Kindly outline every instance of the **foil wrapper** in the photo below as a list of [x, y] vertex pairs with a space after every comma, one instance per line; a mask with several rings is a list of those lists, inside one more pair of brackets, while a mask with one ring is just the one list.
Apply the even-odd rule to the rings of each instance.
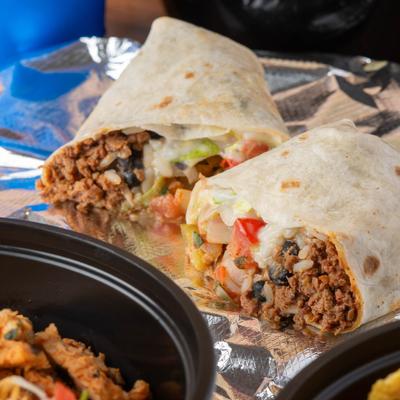
[[[125, 249], [148, 261], [169, 276], [193, 298], [202, 312], [212, 333], [217, 360], [217, 382], [215, 399], [273, 399], [281, 388], [299, 371], [322, 353], [348, 336], [322, 338], [291, 331], [279, 332], [270, 328], [267, 323], [241, 315], [230, 305], [214, 297], [207, 291], [193, 287], [185, 269], [183, 245], [177, 226], [160, 226], [149, 230], [131, 222], [112, 219], [106, 212], [100, 211], [85, 215], [79, 214], [70, 206], [54, 209], [43, 203], [34, 187], [35, 181], [40, 175], [40, 166], [51, 152], [72, 138], [101, 95], [136, 54], [140, 44], [127, 39], [86, 38], [21, 61], [0, 72], [0, 216], [23, 219], [54, 225], [87, 234]], [[264, 66], [269, 85], [279, 109], [292, 135], [317, 126], [344, 118], [351, 118], [362, 131], [381, 136], [393, 145], [400, 147], [400, 65], [384, 61], [375, 61], [365, 57], [347, 57], [315, 54], [295, 55], [263, 52], [258, 54]], [[362, 328], [361, 331], [397, 318], [397, 315], [389, 315]]]

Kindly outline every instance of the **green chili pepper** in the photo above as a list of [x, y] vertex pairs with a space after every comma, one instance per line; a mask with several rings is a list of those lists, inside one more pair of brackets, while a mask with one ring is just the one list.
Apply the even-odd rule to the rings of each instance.
[[166, 195], [168, 192], [168, 188], [167, 186], [163, 186], [160, 191], [160, 195]]
[[84, 389], [86, 390], [83, 390], [79, 398], [79, 400], [88, 400], [89, 398], [89, 394], [88, 390]]
[[194, 231], [192, 235], [193, 239], [193, 243], [195, 248], [200, 248], [204, 242], [202, 238], [198, 232]]

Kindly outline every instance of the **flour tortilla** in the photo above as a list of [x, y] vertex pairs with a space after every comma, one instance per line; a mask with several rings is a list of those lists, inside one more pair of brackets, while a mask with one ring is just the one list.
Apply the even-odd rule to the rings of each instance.
[[54, 153], [47, 162], [64, 147], [82, 141], [87, 138], [96, 138], [116, 130], [122, 130], [131, 134], [148, 129], [169, 138], [185, 140], [223, 135], [231, 130], [238, 132], [250, 132], [261, 134], [272, 148], [288, 138], [286, 129], [275, 104], [268, 90], [263, 69], [255, 54], [248, 49], [227, 38], [185, 22], [167, 17], [161, 17], [154, 21], [149, 35], [144, 45], [119, 78], [102, 97], [73, 140]]
[[187, 214], [187, 223], [196, 225], [199, 193], [208, 188], [230, 188], [241, 198], [246, 200], [268, 224], [274, 224], [283, 228], [307, 227], [327, 235], [336, 247], [342, 264], [349, 276], [359, 309], [358, 318], [352, 329], [400, 307], [400, 248], [399, 244], [400, 214], [400, 153], [376, 136], [359, 133], [352, 122], [347, 120], [315, 129], [294, 138], [275, 149], [257, 157], [219, 175], [197, 183], [194, 189]]

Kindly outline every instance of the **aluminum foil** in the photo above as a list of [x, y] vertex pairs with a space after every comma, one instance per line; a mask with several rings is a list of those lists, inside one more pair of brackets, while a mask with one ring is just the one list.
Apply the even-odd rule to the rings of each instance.
[[[177, 228], [173, 226], [161, 226], [148, 230], [129, 222], [111, 219], [106, 212], [98, 211], [87, 216], [77, 213], [71, 206], [55, 209], [43, 203], [33, 185], [40, 174], [40, 165], [52, 151], [73, 137], [78, 128], [93, 108], [101, 95], [135, 55], [139, 47], [137, 43], [126, 39], [82, 38], [78, 41], [21, 61], [0, 72], [0, 216], [24, 219], [55, 225], [85, 233], [123, 248], [145, 259], [168, 275], [192, 297], [202, 311], [212, 333], [217, 360], [217, 376], [216, 399], [273, 399], [278, 391], [302, 368], [325, 351], [346, 337], [339, 338], [308, 336], [292, 331], [278, 332], [254, 318], [242, 316], [229, 304], [223, 303], [206, 291], [193, 287], [185, 271], [183, 245]], [[400, 148], [400, 66], [386, 61], [374, 61], [369, 58], [311, 54], [299, 56], [259, 52], [270, 88], [291, 134], [295, 135], [307, 129], [343, 118], [352, 118], [362, 131], [378, 135]], [[366, 326], [363, 330], [396, 318], [391, 315]]]

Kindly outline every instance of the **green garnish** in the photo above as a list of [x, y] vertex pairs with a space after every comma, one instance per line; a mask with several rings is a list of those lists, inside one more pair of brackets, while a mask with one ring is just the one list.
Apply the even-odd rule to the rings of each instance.
[[184, 163], [189, 166], [191, 166], [191, 161], [196, 161], [201, 160], [216, 155], [220, 153], [220, 149], [218, 145], [214, 142], [207, 138], [202, 139], [195, 139], [191, 141], [181, 143], [180, 145], [179, 154], [176, 158], [172, 160], [175, 163]]
[[160, 191], [160, 195], [166, 195], [168, 192], [168, 188], [167, 186], [163, 186]]
[[79, 398], [79, 400], [88, 400], [89, 398], [89, 394], [88, 390], [84, 389], [86, 390], [83, 390]]
[[242, 268], [243, 266], [247, 261], [247, 260], [246, 256], [240, 256], [234, 259], [234, 263], [238, 268]]
[[196, 248], [200, 248], [204, 242], [202, 238], [198, 232], [194, 231], [192, 234], [194, 247]]
[[151, 200], [161, 194], [162, 190], [166, 187], [165, 183], [165, 179], [162, 177], [158, 177], [155, 181], [153, 185], [148, 191], [143, 194], [139, 200], [139, 202], [145, 206], [148, 206]]
[[18, 337], [19, 331], [19, 329], [18, 328], [14, 328], [5, 333], [3, 337], [4, 337], [5, 340], [14, 340]]

